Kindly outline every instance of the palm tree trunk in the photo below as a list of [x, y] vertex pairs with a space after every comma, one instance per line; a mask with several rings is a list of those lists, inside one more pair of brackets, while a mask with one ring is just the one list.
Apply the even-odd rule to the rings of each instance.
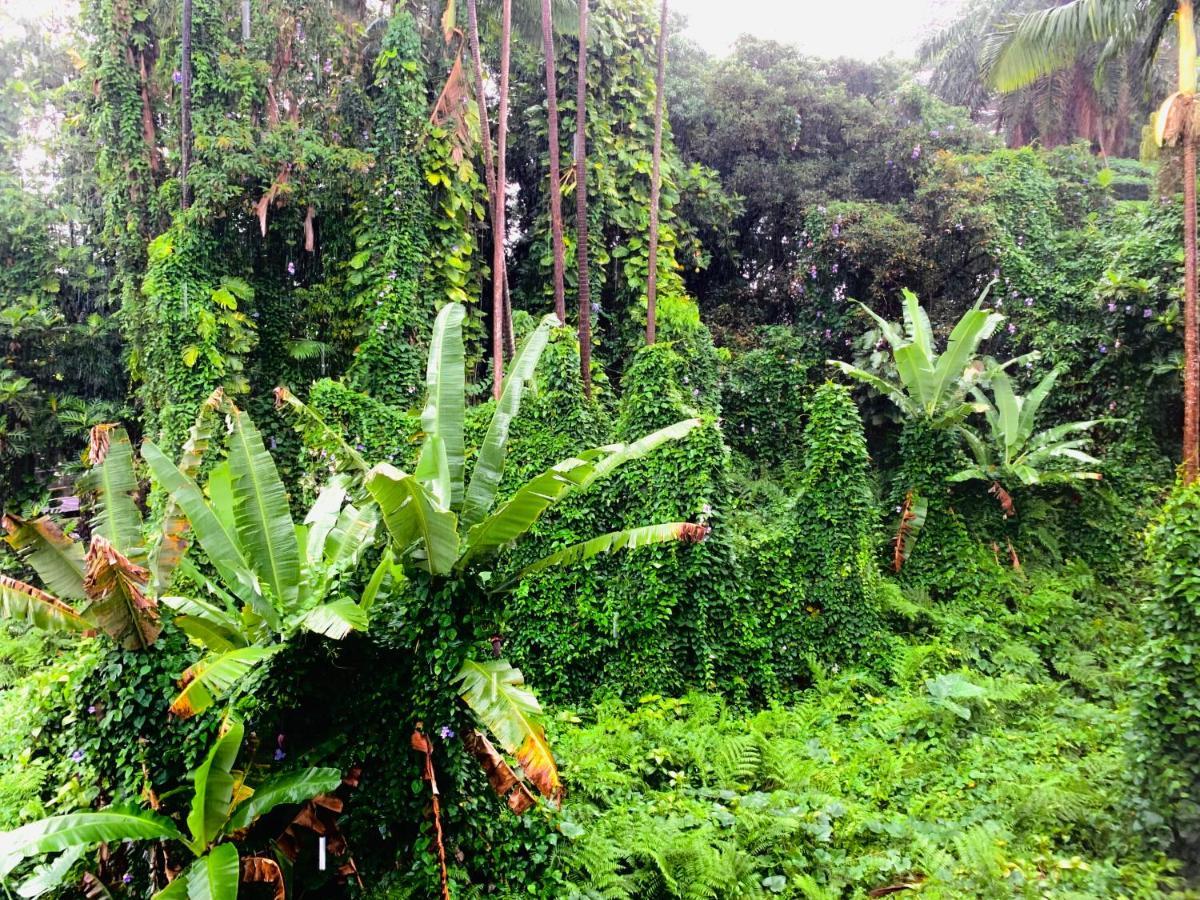
[[647, 314], [646, 341], [649, 346], [655, 342], [656, 326], [656, 305], [661, 173], [661, 158], [667, 28], [668, 0], [662, 0], [657, 63], [651, 186], [647, 286]]
[[581, 374], [585, 395], [591, 399], [591, 308], [588, 263], [588, 240], [586, 122], [587, 36], [588, 0], [579, 0], [579, 43], [576, 103], [575, 163], [576, 171], [576, 228], [577, 232], [576, 251], [578, 271], [578, 304], [579, 315], [578, 330], [580, 349]]
[[550, 211], [553, 257], [553, 283], [555, 311], [561, 323], [566, 321], [564, 276], [565, 258], [560, 179], [560, 152], [556, 76], [556, 61], [553, 40], [551, 0], [542, 0], [542, 36], [546, 70], [545, 75], [547, 98], [550, 194]]
[[180, 171], [180, 200], [182, 209], [186, 210], [189, 205], [188, 176], [191, 158], [191, 82], [192, 78], [191, 51], [192, 13], [192, 0], [183, 0], [182, 11], [181, 60], [181, 117], [180, 122], [181, 144]]
[[500, 76], [495, 189], [493, 218], [494, 222], [493, 247], [493, 364], [494, 396], [498, 401], [502, 393], [504, 335], [506, 331], [504, 295], [505, 275], [505, 253], [504, 240], [506, 232], [505, 214], [506, 156], [511, 34], [511, 0], [502, 0], [502, 30], [500, 64]]
[[[497, 206], [495, 159], [493, 152], [490, 121], [488, 117], [479, 38], [477, 8], [476, 0], [467, 0], [469, 41], [471, 50], [481, 137], [481, 143], [486, 185], [489, 201], [489, 221], [493, 235], [499, 234], [495, 217]], [[505, 352], [511, 356], [514, 351], [514, 337], [512, 331], [511, 300], [507, 276], [507, 266], [503, 264], [499, 274], [503, 282], [505, 317]]]
[[1192, 116], [1190, 105], [1194, 100], [1196, 85], [1196, 46], [1192, 0], [1181, 0], [1177, 7], [1177, 21], [1179, 37], [1179, 89], [1190, 101], [1184, 117], [1183, 142], [1185, 282], [1184, 289], [1184, 414], [1182, 465], [1184, 482], [1190, 484], [1195, 480], [1200, 469], [1200, 356], [1197, 304], [1197, 210], [1196, 187], [1196, 136], [1191, 124]]

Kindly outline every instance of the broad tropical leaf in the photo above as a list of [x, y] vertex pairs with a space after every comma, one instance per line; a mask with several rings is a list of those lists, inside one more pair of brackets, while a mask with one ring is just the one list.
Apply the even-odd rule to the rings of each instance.
[[548, 798], [559, 799], [563, 791], [556, 764], [539, 720], [542, 710], [535, 696], [525, 688], [521, 672], [502, 659], [481, 662], [467, 660], [456, 678], [463, 699], [483, 724], [496, 738], [505, 751], [516, 757], [529, 780]]
[[93, 534], [86, 558], [85, 588], [89, 601], [84, 613], [122, 647], [129, 650], [146, 649], [154, 643], [162, 628], [155, 600], [145, 594], [150, 573], [144, 568], [133, 563], [100, 534]]
[[272, 593], [272, 598], [282, 611], [295, 609], [300, 579], [299, 553], [285, 489], [270, 455], [264, 445], [260, 434], [246, 412], [238, 411], [229, 441], [229, 464], [233, 479], [235, 521], [239, 540], [247, 562]]
[[[188, 520], [178, 503], [170, 495], [165, 509], [158, 543], [151, 557], [151, 567], [157, 594], [165, 591], [188, 546], [187, 536]], [[218, 420], [217, 412], [224, 404], [223, 389], [218, 388], [203, 403], [184, 443], [177, 468], [185, 476], [194, 480], [199, 474], [203, 459], [216, 433]]]
[[222, 727], [222, 732], [193, 774], [194, 792], [190, 809], [186, 821], [191, 837], [191, 847], [199, 855], [220, 835], [229, 819], [234, 799], [235, 778], [232, 773], [244, 736], [244, 725], [237, 719], [227, 717]]
[[332, 768], [310, 768], [277, 776], [257, 786], [249, 797], [236, 806], [225, 830], [230, 835], [250, 827], [256, 819], [283, 804], [303, 803], [318, 795], [332, 791], [340, 785], [342, 778], [340, 771]]
[[359, 605], [367, 615], [381, 593], [385, 595], [396, 589], [397, 585], [402, 585], [406, 580], [402, 567], [395, 562], [392, 546], [390, 544], [385, 548], [381, 559], [363, 591]]
[[165, 596], [160, 601], [176, 613], [173, 619], [174, 624], [190, 637], [215, 653], [223, 653], [249, 644], [250, 640], [244, 629], [243, 622], [241, 618], [204, 601], [193, 598], [176, 596]]
[[146, 839], [183, 839], [174, 824], [168, 819], [155, 813], [130, 806], [115, 806], [98, 812], [75, 813], [43, 819], [0, 834], [0, 878], [6, 877], [24, 858], [62, 851], [81, 845], [87, 846], [107, 842]]
[[504, 380], [502, 393], [478, 453], [466, 493], [461, 513], [462, 528], [469, 528], [479, 522], [491, 509], [503, 472], [511, 423], [517, 416], [526, 383], [532, 380], [538, 361], [547, 344], [551, 329], [560, 324], [555, 314], [543, 318], [537, 329], [525, 339]]
[[610, 474], [621, 465], [644, 456], [665, 442], [682, 438], [701, 423], [699, 419], [688, 419], [659, 430], [629, 444], [617, 444], [582, 453], [577, 457], [563, 461], [525, 484], [493, 514], [471, 529], [466, 536], [466, 548], [459, 567], [472, 559], [503, 546], [526, 532], [546, 510], [573, 492], [584, 489]]
[[182, 718], [187, 718], [208, 708], [219, 698], [225, 696], [231, 688], [253, 668], [279, 650], [280, 645], [270, 647], [250, 646], [206, 657], [189, 667], [182, 677], [183, 689], [170, 706], [170, 712]]
[[196, 860], [162, 891], [154, 895], [154, 900], [237, 900], [240, 877], [240, 864], [238, 852], [233, 844], [225, 843], [217, 846], [209, 853]]
[[83, 856], [86, 846], [78, 845], [64, 851], [52, 861], [37, 868], [32, 875], [19, 885], [16, 892], [18, 896], [32, 900], [58, 888], [75, 863]]
[[347, 597], [313, 607], [303, 617], [303, 626], [309, 630], [336, 640], [344, 639], [353, 631], [365, 631], [368, 626], [368, 615], [366, 610]]
[[369, 466], [359, 453], [346, 442], [340, 431], [327, 424], [322, 417], [292, 394], [287, 388], [280, 386], [275, 389], [275, 401], [276, 409], [282, 410], [286, 408], [292, 411], [298, 420], [319, 433], [322, 441], [329, 444], [333, 449], [333, 456], [340, 469], [353, 471], [359, 480], [366, 475]]
[[54, 631], [85, 631], [91, 626], [75, 609], [53, 596], [25, 583], [0, 574], [0, 617], [23, 622], [45, 630]]
[[573, 565], [599, 555], [656, 544], [672, 542], [699, 543], [707, 537], [709, 530], [707, 526], [684, 522], [675, 522], [639, 527], [612, 532], [567, 547], [548, 555], [521, 569], [502, 589], [514, 587], [525, 576], [548, 568]]
[[450, 571], [458, 556], [456, 518], [452, 512], [440, 509], [422, 484], [413, 476], [405, 473], [388, 464], [380, 464], [371, 470], [366, 480], [367, 489], [379, 505], [387, 529], [401, 552], [406, 552], [413, 543], [419, 541], [420, 564], [432, 574], [445, 574]]
[[[451, 303], [444, 306], [435, 319], [429, 350], [426, 377], [426, 401], [422, 413], [422, 426], [427, 438], [416, 472], [434, 495], [446, 498], [448, 508], [457, 508], [462, 504], [464, 476], [465, 355], [462, 337], [462, 324], [466, 310], [461, 304]], [[434, 490], [425, 478], [430, 472], [442, 482], [442, 466], [435, 461], [426, 461], [426, 455], [444, 453], [447, 481]]]
[[[374, 504], [369, 504], [360, 510], [350, 505], [342, 509], [333, 528], [324, 539], [322, 556], [327, 580], [334, 575], [353, 570], [362, 554], [374, 541], [378, 518], [378, 511]], [[318, 587], [319, 592], [325, 588], [323, 584]]]
[[308, 564], [319, 562], [323, 557], [326, 538], [335, 526], [347, 494], [342, 478], [335, 478], [323, 487], [305, 518], [304, 523], [308, 528], [305, 550], [305, 560]]
[[233, 535], [206, 501], [199, 488], [191, 478], [185, 475], [153, 443], [145, 442], [142, 449], [142, 454], [156, 479], [183, 511], [206, 555], [226, 584], [243, 600], [251, 603], [260, 597], [258, 582]]
[[133, 453], [129, 438], [124, 428], [116, 425], [99, 425], [92, 428], [90, 456], [95, 466], [81, 481], [82, 489], [94, 493], [96, 498], [96, 512], [91, 523], [93, 531], [103, 536], [119, 551], [126, 556], [144, 553], [141, 531], [141, 515], [134, 498], [140, 488], [133, 467]]
[[37, 573], [46, 587], [63, 599], [83, 600], [86, 596], [83, 584], [85, 567], [83, 546], [75, 539], [67, 536], [51, 517], [45, 516], [29, 522], [11, 513], [3, 517], [2, 524], [7, 532], [6, 541]]

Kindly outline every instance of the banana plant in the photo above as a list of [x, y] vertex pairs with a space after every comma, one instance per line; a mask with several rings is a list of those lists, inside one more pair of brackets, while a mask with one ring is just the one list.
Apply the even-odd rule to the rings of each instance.
[[1085, 451], [1091, 442], [1088, 437], [1070, 437], [1088, 431], [1101, 420], [1069, 422], [1035, 433], [1037, 413], [1063, 370], [1056, 368], [1048, 374], [1025, 396], [1017, 395], [1007, 374], [1000, 371], [994, 372], [989, 380], [992, 391], [991, 401], [977, 386], [972, 393], [983, 408], [988, 427], [988, 436], [982, 436], [965, 423], [959, 428], [975, 460], [974, 464], [952, 475], [950, 481], [982, 480], [990, 482], [1007, 515], [1013, 514], [1011, 496], [1006, 488], [1017, 483], [1027, 486], [1101, 479], [1099, 472], [1060, 467], [1063, 461], [1091, 466], [1100, 462]]
[[[682, 421], [627, 444], [614, 444], [582, 452], [553, 466], [520, 487], [496, 507], [507, 451], [509, 429], [557, 318], [549, 314], [523, 344], [503, 381], [503, 390], [467, 479], [463, 431], [465, 407], [464, 392], [463, 306], [450, 303], [441, 310], [434, 325], [426, 376], [426, 398], [422, 416], [424, 440], [413, 474], [386, 463], [375, 466], [365, 474], [365, 487], [377, 503], [393, 545], [368, 585], [367, 594], [373, 596], [384, 579], [426, 578], [465, 585], [490, 585], [491, 579], [480, 578], [497, 554], [524, 536], [546, 511], [565, 498], [588, 488], [627, 462], [642, 457], [665, 442], [682, 438], [700, 423], [695, 419]], [[467, 660], [456, 678], [463, 700], [508, 753], [517, 758], [527, 776], [545, 797], [558, 798], [563, 788], [539, 718], [542, 708], [524, 684], [521, 672], [501, 658], [483, 662]], [[706, 526], [677, 522], [617, 531], [560, 550], [530, 564], [489, 591], [490, 596], [512, 589], [524, 575], [554, 566], [570, 565], [604, 553], [670, 541], [701, 541], [707, 533]]]
[[[28, 521], [12, 513], [2, 518], [8, 544], [38, 573], [46, 590], [0, 574], [0, 616], [20, 620], [47, 630], [84, 632], [103, 631], [125, 649], [145, 649], [154, 643], [161, 629], [155, 589], [169, 582], [188, 547], [186, 523], [168, 509], [156, 541], [144, 540], [142, 516], [135, 498], [140, 488], [133, 466], [133, 452], [128, 435], [120, 425], [104, 424], [91, 427], [87, 457], [91, 467], [77, 485], [79, 491], [95, 499], [88, 545], [68, 534], [50, 515]], [[216, 430], [222, 395], [218, 390], [204, 403], [185, 443], [179, 465], [180, 471], [196, 473]]]
[[291, 636], [304, 629], [339, 640], [368, 626], [367, 607], [357, 599], [341, 594], [341, 580], [356, 567], [364, 551], [373, 543], [379, 514], [371, 502], [359, 508], [348, 502], [347, 478], [337, 476], [322, 490], [300, 526], [293, 522], [284, 486], [260, 433], [246, 413], [225, 402], [231, 425], [227, 458], [210, 471], [204, 492], [190, 473], [174, 465], [154, 443], [144, 442], [141, 456], [190, 528], [216, 575], [212, 578], [184, 559], [182, 571], [206, 590], [207, 596], [162, 596], [162, 603], [175, 611], [175, 623], [207, 653], [183, 674], [184, 688], [171, 704], [171, 712], [184, 718], [194, 715], [224, 696], [254, 668], [280, 650]]
[[[153, 895], [158, 900], [236, 900], [240, 882], [270, 880], [281, 897], [284, 886], [282, 873], [272, 861], [257, 857], [241, 857], [234, 842], [261, 817], [280, 805], [301, 803], [335, 789], [341, 782], [340, 771], [330, 768], [310, 768], [277, 775], [252, 788], [246, 782], [246, 772], [233, 769], [244, 738], [244, 725], [236, 719], [226, 718], [216, 741], [192, 775], [193, 792], [183, 830], [175, 821], [157, 811], [130, 804], [46, 818], [0, 834], [0, 880], [6, 879], [24, 860], [59, 852], [60, 856], [37, 876], [41, 893], [53, 889], [88, 848], [104, 843], [153, 840], [179, 842], [194, 860], [162, 890]], [[57, 873], [57, 880], [45, 876], [48, 871]], [[22, 891], [22, 896], [37, 894]]]
[[[992, 335], [1005, 317], [982, 307], [989, 291], [985, 289], [971, 309], [964, 313], [951, 332], [944, 352], [938, 354], [932, 326], [915, 293], [905, 288], [903, 292], [903, 324], [890, 323], [863, 304], [858, 304], [875, 322], [891, 349], [899, 381], [891, 381], [843, 361], [827, 360], [845, 374], [869, 385], [892, 402], [906, 418], [925, 421], [933, 428], [943, 429], [955, 427], [974, 412], [982, 411], [980, 403], [967, 400], [969, 391], [984, 370], [977, 356], [979, 345]], [[998, 369], [1006, 368], [1033, 355], [1026, 355], [998, 365]]]

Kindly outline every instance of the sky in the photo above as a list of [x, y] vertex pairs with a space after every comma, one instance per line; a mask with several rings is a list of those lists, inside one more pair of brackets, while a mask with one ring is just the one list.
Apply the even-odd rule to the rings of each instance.
[[912, 56], [924, 32], [949, 19], [964, 0], [732, 0], [668, 0], [669, 7], [688, 18], [687, 34], [705, 49], [716, 54], [724, 54], [738, 35], [745, 33], [796, 45], [808, 54], [826, 57], [849, 56], [870, 61], [892, 53], [900, 57]]

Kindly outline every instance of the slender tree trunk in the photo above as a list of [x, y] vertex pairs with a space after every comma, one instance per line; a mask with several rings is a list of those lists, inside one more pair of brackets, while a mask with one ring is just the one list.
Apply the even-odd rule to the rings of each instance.
[[[491, 127], [486, 106], [486, 97], [479, 38], [477, 8], [476, 0], [467, 0], [469, 41], [471, 50], [480, 127], [482, 152], [489, 203], [489, 222], [494, 236], [499, 234], [496, 219], [497, 201], [495, 159], [492, 146]], [[512, 331], [511, 301], [507, 276], [507, 268], [505, 262], [500, 269], [499, 276], [503, 282], [505, 321], [504, 335], [506, 352], [513, 355], [514, 339]]]
[[1184, 482], [1190, 484], [1195, 480], [1200, 469], [1200, 356], [1197, 304], [1197, 209], [1196, 186], [1196, 137], [1191, 123], [1196, 84], [1196, 46], [1192, 0], [1180, 0], [1177, 9], [1177, 21], [1179, 32], [1179, 90], [1189, 99], [1189, 107], [1185, 110], [1183, 133], [1185, 278], [1184, 295], [1184, 420], [1182, 457]]
[[579, 44], [576, 101], [575, 165], [576, 171], [576, 210], [578, 289], [578, 327], [581, 373], [585, 395], [591, 399], [591, 309], [588, 261], [587, 159], [586, 146], [587, 31], [588, 0], [579, 0]]
[[504, 295], [505, 239], [506, 229], [505, 214], [506, 158], [511, 32], [511, 0], [502, 0], [502, 34], [501, 41], [499, 103], [497, 130], [496, 185], [494, 211], [495, 232], [493, 238], [493, 362], [494, 396], [498, 401], [502, 392], [504, 334], [506, 329]]
[[564, 278], [565, 258], [559, 162], [560, 158], [559, 125], [556, 78], [556, 59], [554, 51], [551, 0], [541, 0], [542, 34], [546, 70], [545, 75], [547, 99], [550, 195], [550, 211], [553, 257], [553, 283], [555, 312], [561, 323], [566, 321]]
[[661, 179], [661, 161], [667, 26], [668, 0], [662, 0], [657, 63], [650, 207], [647, 285], [647, 310], [646, 343], [651, 344], [655, 343], [656, 327], [656, 303], [659, 226], [659, 214]]
[[191, 49], [192, 15], [192, 0], [183, 0], [182, 9], [181, 64], [181, 117], [180, 122], [181, 144], [180, 181], [181, 201], [181, 208], [185, 210], [189, 207], [188, 177], [191, 159], [191, 90], [192, 72]]

